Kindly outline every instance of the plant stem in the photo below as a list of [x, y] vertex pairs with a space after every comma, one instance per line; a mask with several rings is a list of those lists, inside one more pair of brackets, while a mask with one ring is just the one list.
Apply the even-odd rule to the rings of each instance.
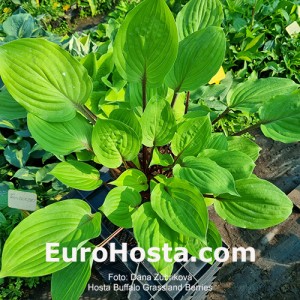
[[240, 136], [253, 130], [257, 128], [259, 128], [259, 126], [263, 124], [262, 122], [258, 122], [258, 123], [251, 126], [247, 128], [233, 134], [231, 135], [234, 136]]
[[150, 155], [148, 160], [146, 169], [148, 169], [151, 161], [152, 159], [153, 154], [155, 146], [153, 146], [150, 151]]
[[96, 122], [98, 118], [88, 107], [84, 105], [84, 108], [85, 110], [94, 120]]
[[187, 114], [189, 105], [190, 95], [190, 91], [187, 92], [187, 93], [185, 105], [185, 114]]
[[96, 122], [92, 116], [85, 110], [84, 106], [80, 105], [77, 105], [76, 108], [82, 115], [94, 125], [96, 124]]
[[212, 125], [216, 124], [216, 123], [230, 112], [230, 108], [227, 107], [225, 111], [218, 116], [212, 123]]
[[142, 166], [144, 173], [146, 173], [147, 167], [147, 148], [144, 144], [143, 146], [143, 157]]
[[175, 91], [174, 89], [173, 99], [172, 97], [171, 107], [173, 108], [176, 102], [178, 95], [178, 89], [176, 89]]
[[104, 246], [118, 234], [125, 228], [120, 227], [107, 238], [95, 247], [98, 248], [102, 247]]

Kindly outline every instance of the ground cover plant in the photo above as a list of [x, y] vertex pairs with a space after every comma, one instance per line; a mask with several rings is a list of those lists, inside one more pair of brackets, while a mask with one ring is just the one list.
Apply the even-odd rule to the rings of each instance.
[[[178, 14], [175, 20], [164, 0], [144, 0], [128, 14], [120, 28], [111, 32], [109, 40], [100, 45], [97, 52], [78, 60], [57, 45], [43, 39], [20, 39], [0, 46], [0, 75], [11, 97], [26, 110], [29, 131], [41, 148], [58, 156], [67, 156], [66, 160], [57, 164], [50, 173], [66, 185], [83, 190], [94, 190], [102, 184], [112, 187], [99, 212], [92, 214], [86, 202], [76, 199], [58, 202], [32, 213], [13, 230], [4, 246], [0, 277], [21, 276], [28, 277], [52, 274], [52, 299], [77, 299], [83, 291], [90, 277], [92, 261], [90, 252], [85, 262], [63, 262], [61, 250], [55, 257], [61, 261], [53, 263], [46, 262], [45, 244], [53, 242], [67, 248], [96, 247], [88, 242], [100, 234], [102, 213], [119, 228], [132, 228], [139, 246], [147, 250], [151, 247], [186, 247], [191, 255], [198, 257], [198, 250], [206, 246], [215, 249], [223, 244], [217, 228], [208, 216], [207, 206], [212, 205], [219, 216], [231, 224], [242, 228], [261, 229], [276, 225], [288, 218], [292, 210], [292, 203], [285, 194], [269, 182], [260, 179], [252, 174], [260, 149], [255, 143], [242, 135], [254, 127], [260, 127], [266, 136], [285, 143], [300, 141], [300, 94], [296, 83], [286, 78], [252, 78], [237, 85], [231, 85], [221, 92], [225, 94], [224, 111], [220, 113], [207, 105], [191, 102], [190, 98], [197, 89], [211, 81], [222, 65], [225, 56], [226, 40], [221, 24], [223, 19], [222, 5], [216, 0], [190, 0]], [[255, 113], [257, 118], [254, 124], [229, 136], [215, 126], [227, 113]], [[172, 263], [162, 260], [153, 263], [154, 268], [167, 278], [172, 272], [174, 260], [179, 255], [173, 250], [171, 254]], [[96, 164], [108, 167], [115, 180], [111, 182], [102, 182]]]

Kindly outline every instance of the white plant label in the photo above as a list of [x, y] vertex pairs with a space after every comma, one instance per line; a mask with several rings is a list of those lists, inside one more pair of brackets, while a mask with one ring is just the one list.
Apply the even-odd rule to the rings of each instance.
[[8, 207], [13, 208], [15, 208], [23, 210], [35, 211], [36, 209], [37, 199], [37, 195], [34, 193], [21, 191], [13, 190], [9, 190], [8, 193]]
[[294, 21], [294, 22], [290, 24], [290, 25], [286, 27], [286, 30], [290, 36], [295, 35], [299, 33], [300, 33], [300, 27], [298, 23], [296, 22], [298, 21]]

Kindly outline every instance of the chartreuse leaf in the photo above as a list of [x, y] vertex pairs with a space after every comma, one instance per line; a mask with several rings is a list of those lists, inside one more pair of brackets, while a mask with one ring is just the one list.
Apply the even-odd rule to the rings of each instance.
[[114, 109], [109, 116], [109, 119], [119, 121], [125, 124], [134, 130], [140, 141], [141, 144], [142, 138], [142, 130], [139, 122], [133, 111], [128, 109]]
[[109, 168], [116, 168], [120, 166], [123, 161], [130, 161], [136, 158], [139, 152], [141, 145], [141, 129], [138, 121], [134, 115], [134, 113], [126, 109], [127, 116], [120, 116], [119, 112], [117, 112], [118, 116], [116, 119], [109, 119], [117, 115], [113, 115], [108, 119], [98, 119], [93, 130], [92, 139], [92, 146], [99, 162]]
[[224, 193], [228, 193], [232, 195], [238, 195], [235, 186], [234, 178], [229, 171], [221, 167], [215, 162], [208, 158], [202, 158], [186, 157], [181, 164], [176, 164], [173, 170], [174, 176], [183, 179], [188, 180], [198, 188], [202, 194], [205, 193], [219, 195]]
[[178, 31], [179, 39], [181, 40], [193, 33], [201, 29], [203, 29], [209, 26], [220, 26], [222, 22], [223, 18], [223, 12], [221, 3], [217, 0], [192, 0], [188, 2], [178, 14], [176, 20]]
[[177, 131], [172, 140], [171, 145], [172, 150], [175, 155], [183, 157], [188, 156], [195, 156], [199, 154], [199, 153], [205, 146], [208, 142], [211, 136], [211, 130], [212, 132], [211, 123], [209, 117], [205, 116], [206, 117], [201, 117], [189, 119], [183, 123], [179, 126]]
[[[51, 295], [53, 300], [60, 300], [79, 299], [84, 291], [89, 280], [91, 276], [91, 270], [93, 261], [91, 252], [85, 254], [87, 259], [83, 262], [78, 259], [77, 261], [72, 263], [63, 269], [56, 272], [52, 274], [51, 285]], [[94, 245], [87, 243], [85, 247], [89, 246], [92, 251]]]
[[34, 114], [45, 120], [52, 122], [63, 122], [68, 121], [74, 118], [76, 114], [76, 107], [85, 103], [90, 95], [92, 88], [92, 82], [88, 75], [87, 70], [74, 58], [66, 51], [62, 49], [57, 45], [44, 39], [28, 39], [26, 38], [13, 41], [0, 47], [0, 66], [2, 79], [12, 97], [29, 112]]
[[143, 138], [142, 142], [145, 146], [149, 147], [158, 146], [162, 146], [168, 144], [174, 136], [176, 129], [176, 123], [174, 115], [172, 109], [170, 105], [167, 101], [163, 99], [158, 97], [154, 97], [149, 101], [143, 114], [141, 118], [140, 123], [142, 128]]
[[24, 118], [27, 116], [27, 111], [19, 104], [13, 98], [8, 92], [7, 90], [4, 90], [0, 92], [0, 108], [1, 106], [0, 115], [0, 119], [4, 119], [13, 120], [17, 119]]
[[144, 173], [136, 169], [129, 169], [124, 172], [115, 180], [111, 182], [109, 182], [109, 184], [119, 186], [125, 186], [133, 188], [138, 192], [145, 191], [148, 189], [147, 177]]
[[227, 137], [228, 143], [228, 150], [231, 151], [239, 151], [244, 153], [248, 155], [254, 161], [258, 160], [259, 154], [259, 153], [261, 149], [256, 143], [245, 137], [232, 136], [228, 136], [230, 137]]
[[114, 58], [117, 69], [123, 78], [130, 82], [141, 82], [142, 79], [152, 86], [156, 86], [162, 83], [165, 76], [172, 66], [176, 58], [178, 47], [178, 41], [176, 25], [172, 15], [164, 0], [145, 0], [132, 10], [128, 14], [120, 28], [117, 34], [114, 45]]
[[102, 180], [100, 180], [100, 174], [98, 170], [88, 164], [81, 162], [73, 161], [64, 162], [58, 163], [50, 173], [51, 174], [64, 184], [70, 187], [81, 190], [89, 191], [97, 189], [102, 183]]
[[300, 91], [289, 95], [278, 96], [266, 103], [262, 106], [259, 112], [259, 116], [263, 125], [261, 125], [261, 129], [265, 136], [272, 138], [274, 140], [279, 141], [284, 143], [288, 143], [300, 141]]
[[195, 186], [188, 181], [178, 178], [171, 178], [164, 180], [164, 182], [156, 185], [151, 193], [151, 204], [153, 209], [164, 222], [171, 228], [177, 232], [189, 237], [199, 238], [201, 241], [206, 242], [206, 237], [208, 222], [208, 215], [206, 206], [203, 197]]
[[[138, 243], [139, 247], [143, 248], [147, 254], [148, 252], [147, 250], [153, 247], [158, 247], [161, 259], [157, 262], [150, 262], [153, 266], [158, 272], [164, 276], [170, 276], [172, 272], [173, 267], [173, 263], [168, 262], [164, 259], [164, 255], [162, 249], [165, 243], [172, 249], [168, 254], [169, 259], [173, 259], [175, 252], [175, 248], [179, 246], [179, 234], [173, 230], [161, 220], [149, 202], [141, 205], [137, 211], [132, 215], [132, 219], [134, 235]], [[149, 255], [147, 258], [150, 259]]]
[[246, 154], [242, 152], [238, 151], [231, 151], [221, 150], [207, 149], [200, 153], [198, 157], [207, 157], [215, 162], [221, 167], [227, 169], [231, 173], [235, 180], [245, 178], [249, 178], [252, 173], [254, 169], [255, 165], [254, 161]]
[[236, 181], [236, 188], [241, 197], [237, 197], [232, 195], [223, 195], [217, 198], [220, 201], [215, 201], [214, 206], [218, 215], [229, 223], [242, 228], [257, 229], [264, 229], [279, 224], [288, 218], [292, 211], [293, 205], [291, 201], [282, 191], [272, 184], [264, 180], [252, 178], [244, 179]]
[[92, 127], [85, 118], [78, 114], [72, 120], [68, 121], [53, 123], [45, 121], [38, 117], [34, 115], [29, 113], [27, 118], [29, 131], [30, 131], [32, 136], [41, 147], [46, 150], [57, 155], [66, 155], [72, 153], [70, 152], [79, 151], [85, 149], [91, 150], [91, 143]]
[[138, 191], [130, 187], [124, 186], [121, 187], [117, 187], [111, 190], [106, 197], [104, 204], [99, 208], [106, 216], [111, 222], [120, 227], [128, 228], [132, 228], [132, 222], [131, 218], [132, 214], [136, 211], [137, 207], [141, 204], [142, 200], [141, 196]]
[[205, 252], [204, 255], [206, 259], [211, 259], [210, 265], [214, 262], [214, 258], [213, 254], [216, 249], [220, 247], [222, 247], [222, 239], [220, 234], [215, 224], [211, 221], [209, 221], [208, 229], [207, 234], [207, 242], [205, 243], [202, 242], [198, 239], [193, 238], [189, 238], [188, 243], [187, 241], [186, 248], [187, 248], [189, 253], [194, 256], [198, 258], [199, 258], [199, 252], [201, 248], [206, 247], [210, 247], [212, 248], [212, 252]]
[[262, 78], [264, 79], [253, 80], [249, 80], [238, 85], [234, 89], [230, 90], [227, 96], [227, 101], [228, 105], [231, 109], [235, 109], [250, 112], [256, 112], [262, 104], [271, 99], [275, 96], [280, 95], [288, 94], [296, 90], [300, 86], [293, 81], [289, 79], [283, 78]]
[[[70, 264], [62, 260], [62, 248], [65, 247], [69, 249], [74, 247], [78, 249], [90, 239], [97, 237], [100, 233], [101, 213], [91, 214], [90, 206], [82, 200], [73, 199], [52, 204], [42, 209], [36, 211], [22, 221], [12, 232], [6, 241], [3, 251], [2, 260], [2, 268], [0, 273], [0, 277], [13, 276], [28, 277], [43, 276], [60, 270]], [[59, 250], [59, 254], [52, 254], [51, 258], [59, 258], [59, 262], [46, 262], [46, 243], [59, 243], [59, 246], [54, 249]]]
[[165, 153], [160, 153], [160, 151], [156, 148], [154, 148], [153, 152], [152, 159], [149, 166], [157, 165], [164, 166], [168, 166], [173, 164], [174, 160], [171, 154]]
[[192, 91], [209, 82], [212, 77], [217, 73], [223, 63], [226, 45], [225, 40], [225, 35], [221, 28], [217, 27], [211, 26], [204, 29], [200, 30], [190, 35], [180, 42], [179, 45], [178, 56], [172, 68], [166, 77], [166, 84], [176, 92], [188, 91]]

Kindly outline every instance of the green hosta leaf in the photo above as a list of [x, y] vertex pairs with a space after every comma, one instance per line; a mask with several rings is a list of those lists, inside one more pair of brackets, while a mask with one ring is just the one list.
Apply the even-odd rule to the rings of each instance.
[[186, 91], [192, 91], [209, 82], [212, 77], [217, 73], [223, 63], [225, 52], [226, 43], [225, 42], [225, 35], [221, 28], [211, 26], [207, 28], [196, 32], [190, 35], [180, 42], [179, 45], [178, 55], [174, 65], [166, 77], [166, 84], [171, 88], [177, 92]]
[[300, 141], [300, 92], [298, 92], [290, 95], [278, 96], [263, 105], [259, 111], [259, 115], [262, 122], [261, 128], [264, 135], [273, 139], [284, 143], [288, 143]]
[[70, 152], [79, 151], [85, 149], [91, 150], [91, 141], [92, 127], [85, 118], [78, 114], [72, 120], [63, 122], [53, 123], [48, 122], [41, 119], [37, 117], [32, 114], [28, 114], [28, 127], [33, 137], [42, 148], [56, 155], [66, 155], [72, 153]]
[[100, 175], [98, 170], [91, 166], [87, 164], [82, 162], [73, 161], [64, 162], [58, 163], [50, 173], [51, 174], [64, 184], [70, 187], [81, 190], [89, 191], [97, 189], [102, 183], [102, 180], [100, 180]]
[[235, 137], [230, 136], [232, 137], [227, 137], [228, 141], [228, 150], [231, 151], [239, 151], [244, 153], [248, 155], [254, 161], [256, 161], [258, 159], [259, 155], [259, 153], [261, 149], [256, 143], [245, 137]]
[[151, 163], [150, 161], [150, 166], [157, 165], [164, 166], [168, 166], [173, 164], [174, 160], [171, 154], [166, 154], [168, 153], [163, 154], [156, 148], [154, 148]]
[[220, 26], [222, 22], [223, 18], [223, 14], [222, 7], [221, 3], [217, 0], [190, 0], [177, 15], [176, 22], [178, 30], [179, 38], [181, 40], [193, 33], [201, 29], [203, 29], [209, 26]]
[[291, 201], [282, 191], [272, 184], [267, 181], [253, 178], [243, 179], [236, 181], [236, 187], [240, 197], [229, 195], [224, 195], [218, 198], [221, 201], [215, 201], [214, 206], [218, 215], [229, 223], [242, 228], [257, 229], [264, 229], [279, 224], [288, 218], [292, 211], [293, 205]]
[[112, 168], [117, 168], [122, 164], [123, 160], [130, 161], [134, 159], [138, 154], [141, 146], [141, 142], [140, 138], [134, 130], [130, 127], [124, 123], [119, 121], [107, 119], [99, 119], [96, 124], [94, 128], [92, 138], [92, 142], [93, 148], [99, 162], [107, 167]]
[[152, 262], [152, 264], [156, 270], [164, 276], [170, 276], [172, 272], [173, 267], [173, 263], [168, 262], [164, 259], [164, 255], [162, 249], [165, 243], [172, 249], [168, 254], [169, 258], [173, 259], [175, 252], [175, 248], [179, 246], [179, 234], [166, 225], [157, 215], [151, 206], [149, 202], [143, 204], [132, 216], [132, 221], [133, 225], [134, 235], [138, 243], [139, 247], [143, 248], [147, 253], [149, 248], [155, 247], [159, 247], [159, 252], [161, 259], [157, 262]]
[[96, 79], [99, 81], [101, 81], [102, 77], [106, 76], [112, 72], [113, 70], [114, 65], [113, 58], [113, 54], [112, 52], [108, 52], [101, 56], [97, 62], [97, 70]]
[[190, 254], [198, 258], [199, 258], [199, 250], [204, 247], [210, 247], [212, 248], [212, 252], [205, 252], [205, 256], [206, 260], [211, 258], [211, 265], [214, 261], [214, 256], [212, 255], [217, 248], [222, 247], [222, 239], [220, 234], [215, 224], [211, 221], [209, 221], [208, 229], [207, 234], [207, 242], [206, 244], [202, 243], [199, 239], [189, 238], [188, 242], [186, 246]]
[[211, 137], [211, 138], [206, 146], [207, 149], [226, 150], [228, 149], [228, 144], [227, 137], [222, 133], [213, 133]]
[[295, 82], [289, 79], [283, 78], [265, 78], [252, 81], [254, 80], [249, 80], [245, 82], [238, 85], [228, 93], [227, 98], [227, 102], [229, 107], [231, 108], [249, 112], [256, 112], [262, 104], [271, 99], [275, 96], [279, 95], [288, 94], [296, 90], [297, 90], [298, 86]]
[[111, 190], [106, 197], [104, 204], [99, 208], [106, 216], [111, 222], [120, 227], [128, 228], [132, 228], [132, 222], [131, 218], [132, 214], [136, 211], [137, 207], [141, 204], [142, 200], [141, 196], [138, 191], [130, 187], [124, 186], [121, 187], [117, 187]]
[[125, 124], [134, 130], [134, 131], [139, 138], [141, 144], [142, 138], [142, 130], [139, 122], [137, 118], [132, 110], [124, 109], [114, 109], [109, 116], [109, 119], [119, 121]]
[[6, 160], [12, 165], [19, 168], [23, 168], [28, 160], [30, 155], [31, 146], [30, 145], [26, 140], [22, 140], [17, 144], [11, 144], [6, 147], [4, 151], [4, 155]]
[[[84, 291], [89, 280], [91, 276], [91, 271], [93, 259], [91, 253], [86, 253], [86, 262], [76, 261], [78, 262], [73, 262], [65, 268], [52, 274], [51, 285], [51, 295], [53, 300], [62, 300], [79, 299]], [[90, 250], [93, 250], [92, 246]]]
[[151, 194], [151, 204], [154, 210], [165, 223], [172, 229], [189, 237], [200, 238], [204, 243], [206, 240], [206, 235], [208, 223], [208, 215], [206, 206], [202, 196], [195, 186], [188, 182], [188, 181], [176, 178], [165, 179], [164, 183], [160, 183], [156, 185]]
[[199, 157], [206, 157], [212, 160], [217, 163], [221, 167], [227, 169], [233, 176], [235, 180], [245, 178], [249, 178], [252, 173], [254, 169], [255, 165], [254, 161], [246, 154], [242, 152], [236, 151], [229, 151], [208, 149], [199, 154]]
[[211, 136], [211, 132], [212, 130], [210, 120], [208, 116], [204, 117], [189, 119], [180, 125], [177, 131], [172, 140], [171, 146], [173, 153], [177, 156], [185, 157], [186, 156], [195, 156], [199, 154], [199, 153], [205, 146], [208, 142]]
[[124, 172], [115, 180], [109, 183], [109, 184], [119, 186], [125, 186], [133, 188], [138, 192], [145, 191], [148, 189], [147, 179], [146, 175], [142, 172], [136, 169], [129, 169]]
[[19, 39], [3, 45], [0, 48], [0, 66], [2, 79], [12, 97], [28, 111], [36, 115], [45, 120], [52, 122], [59, 122], [68, 121], [74, 118], [76, 114], [76, 106], [84, 104], [90, 95], [92, 88], [92, 83], [85, 68], [74, 58], [70, 54], [53, 43], [43, 39]]
[[146, 80], [149, 84], [155, 86], [161, 84], [165, 76], [172, 66], [176, 58], [178, 46], [178, 42], [176, 26], [174, 19], [164, 0], [145, 0], [132, 10], [128, 14], [125, 20], [121, 26], [116, 37], [114, 45], [114, 57], [116, 66], [121, 76], [129, 82], [141, 82], [142, 79]]
[[[99, 213], [92, 215], [90, 206], [82, 200], [73, 199], [52, 204], [42, 209], [36, 211], [21, 222], [12, 232], [8, 238], [4, 246], [2, 260], [2, 268], [0, 273], [0, 277], [13, 276], [27, 277], [42, 276], [61, 270], [70, 263], [62, 261], [62, 247], [73, 248], [71, 247], [79, 248], [89, 240], [96, 237], [100, 234], [101, 214]], [[55, 249], [60, 250], [58, 254], [52, 254], [52, 258], [59, 258], [59, 262], [46, 262], [46, 243], [60, 243], [60, 246]]]
[[26, 110], [16, 102], [13, 98], [8, 92], [7, 90], [3, 90], [0, 94], [0, 104], [1, 108], [0, 113], [0, 119], [5, 119], [12, 120], [17, 119], [24, 118], [28, 115], [27, 114]]
[[142, 143], [148, 147], [158, 146], [162, 146], [168, 144], [174, 136], [176, 129], [176, 123], [174, 115], [172, 109], [170, 105], [167, 101], [163, 99], [158, 97], [154, 97], [149, 101], [143, 114], [140, 121], [142, 129], [143, 137]]
[[207, 158], [202, 158], [186, 157], [181, 165], [177, 164], [173, 170], [174, 176], [183, 179], [187, 180], [193, 184], [199, 189], [202, 194], [205, 193], [219, 195], [224, 193], [228, 193], [234, 195], [238, 195], [235, 186], [234, 178], [229, 171], [221, 167], [213, 161]]

